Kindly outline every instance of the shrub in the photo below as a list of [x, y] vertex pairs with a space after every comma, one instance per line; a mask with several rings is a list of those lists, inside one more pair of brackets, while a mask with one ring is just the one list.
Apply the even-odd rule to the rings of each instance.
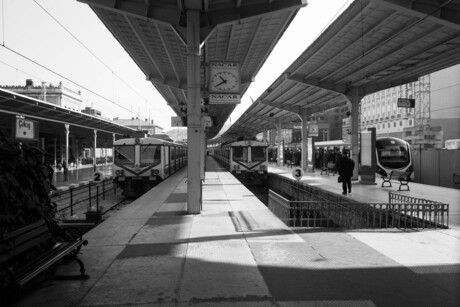
[[0, 134], [0, 238], [10, 231], [25, 226], [42, 218], [50, 224], [54, 223], [55, 210], [49, 195], [51, 184], [47, 179], [48, 175], [48, 171], [42, 162], [43, 152], [36, 147], [25, 144], [20, 145], [17, 143], [13, 142]]

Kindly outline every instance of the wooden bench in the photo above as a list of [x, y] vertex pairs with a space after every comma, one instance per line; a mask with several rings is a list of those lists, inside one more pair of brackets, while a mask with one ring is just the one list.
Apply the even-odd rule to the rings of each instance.
[[[56, 230], [51, 231], [43, 219], [38, 221], [20, 229], [13, 231], [0, 239], [0, 291], [12, 296], [15, 289], [21, 289], [27, 283], [45, 271], [50, 272], [55, 279], [86, 279], [90, 277], [85, 273], [85, 268], [83, 262], [77, 258], [82, 245], [87, 245], [87, 240], [83, 240], [81, 233], [77, 228], [69, 228], [65, 229], [55, 226]], [[55, 276], [54, 271], [58, 264], [65, 260], [73, 260], [77, 261], [80, 267], [80, 274], [77, 276]]]
[[329, 176], [332, 172], [333, 176], [337, 171], [336, 172], [335, 164], [331, 162], [330, 162], [325, 166], [321, 167], [321, 173], [319, 174], [323, 175], [323, 173], [324, 173]]
[[[408, 184], [411, 179], [411, 177], [412, 171], [401, 171], [393, 170], [386, 176], [382, 176], [383, 181], [381, 187], [392, 187], [391, 180], [392, 179], [398, 180], [400, 182], [399, 191], [402, 191], [401, 187], [404, 186], [406, 187], [405, 191], [409, 191], [409, 187]], [[385, 185], [387, 183], [390, 185]]]

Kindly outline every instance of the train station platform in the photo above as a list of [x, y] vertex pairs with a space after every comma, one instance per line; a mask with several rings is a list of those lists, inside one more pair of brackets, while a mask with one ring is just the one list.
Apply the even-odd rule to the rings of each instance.
[[[455, 228], [442, 230], [406, 231], [396, 229], [351, 231], [322, 229], [293, 231], [272, 214], [253, 194], [230, 174], [208, 157], [205, 181], [203, 185], [203, 207], [200, 215], [186, 214], [186, 169], [181, 170], [132, 203], [111, 214], [109, 218], [85, 235], [90, 244], [82, 248], [81, 257], [91, 277], [87, 280], [42, 280], [32, 285], [13, 306], [237, 306], [460, 306], [460, 258], [459, 253], [460, 231]], [[79, 266], [60, 266], [61, 273], [74, 272]]]

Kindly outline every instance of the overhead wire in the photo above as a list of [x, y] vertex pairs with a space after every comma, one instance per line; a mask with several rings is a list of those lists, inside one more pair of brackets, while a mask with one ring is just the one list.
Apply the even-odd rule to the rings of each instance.
[[[116, 77], [141, 98], [144, 100], [144, 103], [148, 103], [148, 100], [144, 97], [126, 81], [117, 74], [103, 61], [82, 42], [69, 30], [58, 20], [47, 10], [39, 3], [35, 0], [32, 0], [51, 18], [63, 29], [76, 41], [84, 48], [98, 61], [110, 71], [112, 75], [112, 79], [114, 75]], [[112, 81], [113, 99], [113, 103], [115, 99], [113, 81], [113, 79]], [[160, 111], [157, 107], [153, 105], [153, 107]], [[140, 116], [140, 114], [137, 115]]]
[[39, 3], [35, 0], [33, 0], [39, 7], [63, 29], [84, 48], [97, 60], [104, 66], [112, 73], [112, 75], [116, 77], [132, 90], [135, 93], [147, 103], [147, 99], [144, 97], [126, 81], [117, 74], [101, 59], [82, 42], [69, 30], [58, 20], [48, 11]]
[[[79, 83], [57, 72], [52, 69], [47, 67], [15, 50], [6, 46], [5, 41], [4, 8], [4, 1], [2, 0], [2, 34], [3, 32], [2, 41], [2, 47], [11, 52], [21, 57], [46, 70], [80, 87], [96, 96], [117, 106], [123, 109], [123, 110], [130, 111], [130, 110], [123, 106], [115, 102], [114, 89], [113, 89], [113, 99], [111, 100]], [[61, 23], [49, 12], [40, 4], [35, 0], [33, 0], [44, 12], [58, 24], [75, 40], [91, 54], [98, 61], [107, 69], [112, 73], [112, 80], [114, 75], [135, 93], [147, 103], [149, 101], [128, 83], [119, 76], [106, 64], [93, 52], [83, 43], [70, 31]], [[20, 71], [30, 76], [40, 80], [41, 79], [17, 68], [10, 65], [2, 61], [0, 61], [3, 64]], [[153, 105], [155, 109], [159, 110], [157, 107]]]
[[27, 60], [44, 69], [68, 81], [78, 86], [95, 95], [122, 108], [125, 110], [129, 111], [128, 109], [121, 105], [115, 102], [88, 88], [72, 80], [53, 70], [47, 67], [28, 57], [4, 45], [2, 45], [2, 47]]

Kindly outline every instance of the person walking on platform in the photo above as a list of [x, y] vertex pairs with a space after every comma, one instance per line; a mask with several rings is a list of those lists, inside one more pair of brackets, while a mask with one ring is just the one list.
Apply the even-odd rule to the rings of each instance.
[[338, 172], [340, 177], [342, 181], [342, 190], [343, 190], [342, 194], [346, 195], [348, 189], [348, 193], [351, 193], [351, 179], [353, 175], [353, 170], [355, 166], [355, 164], [353, 160], [348, 157], [348, 152], [344, 150], [342, 158], [338, 160]]

